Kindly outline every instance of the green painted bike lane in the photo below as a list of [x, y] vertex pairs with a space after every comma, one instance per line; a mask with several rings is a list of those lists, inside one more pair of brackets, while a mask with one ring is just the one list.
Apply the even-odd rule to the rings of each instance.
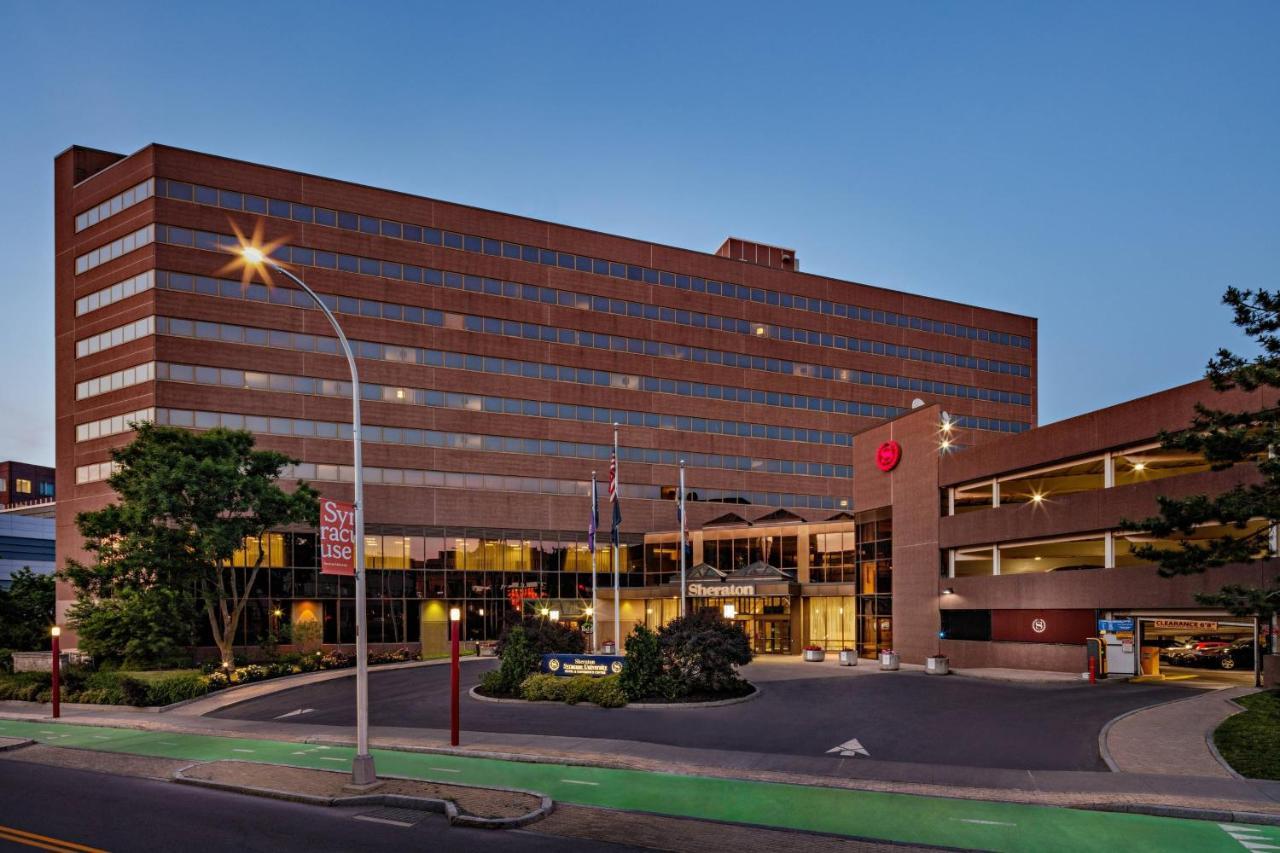
[[[902, 842], [1001, 851], [1079, 851], [1121, 847], [1162, 851], [1229, 851], [1280, 849], [1280, 828], [1071, 809], [648, 772], [373, 749], [379, 773], [440, 782], [522, 788], [545, 793], [559, 802]], [[329, 770], [348, 770], [354, 750], [348, 747], [50, 723], [0, 720], [0, 736], [28, 738], [52, 745], [194, 761], [241, 760]]]

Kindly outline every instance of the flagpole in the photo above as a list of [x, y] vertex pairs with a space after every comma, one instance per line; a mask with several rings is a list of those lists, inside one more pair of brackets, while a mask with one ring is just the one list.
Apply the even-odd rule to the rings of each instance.
[[589, 546], [591, 553], [591, 574], [592, 578], [591, 589], [592, 641], [592, 652], [599, 654], [599, 643], [597, 589], [597, 576], [596, 539], [598, 524], [598, 512], [596, 471], [592, 470], [591, 487], [591, 530]]
[[686, 614], [686, 530], [687, 524], [685, 512], [685, 462], [681, 458], [679, 466], [679, 488], [678, 503], [680, 518], [680, 590], [679, 615], [682, 619]]
[[614, 633], [615, 654], [622, 654], [623, 646], [620, 630], [619, 549], [618, 544], [619, 534], [616, 521], [619, 515], [618, 509], [620, 505], [620, 474], [618, 470], [618, 428], [619, 424], [615, 422], [613, 428], [614, 480], [614, 499], [616, 503], [613, 509], [614, 529], [612, 540], [612, 546]]

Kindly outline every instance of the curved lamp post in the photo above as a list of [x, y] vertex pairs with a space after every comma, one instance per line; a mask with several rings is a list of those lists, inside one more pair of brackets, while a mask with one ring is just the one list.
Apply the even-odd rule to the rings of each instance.
[[377, 781], [373, 757], [369, 754], [368, 735], [368, 677], [366, 617], [366, 594], [363, 485], [360, 406], [360, 385], [356, 363], [347, 339], [335, 316], [314, 291], [297, 276], [282, 266], [269, 260], [260, 248], [253, 246], [241, 246], [240, 253], [247, 265], [255, 268], [265, 266], [286, 277], [304, 291], [322, 312], [336, 333], [350, 370], [352, 386], [352, 413], [355, 517], [354, 522], [355, 553], [354, 558], [356, 626], [357, 633], [356, 666], [357, 750], [352, 767], [352, 784], [359, 786], [369, 786]]

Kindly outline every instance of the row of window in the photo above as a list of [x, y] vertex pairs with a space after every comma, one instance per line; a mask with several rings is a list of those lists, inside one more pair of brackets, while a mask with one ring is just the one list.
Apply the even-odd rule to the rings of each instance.
[[76, 425], [76, 441], [81, 442], [123, 433], [132, 430], [129, 424], [155, 420], [155, 408], [146, 408], [93, 421]]
[[[590, 481], [549, 479], [400, 468], [367, 467], [363, 467], [364, 483], [462, 489], [495, 493], [502, 492], [517, 492], [590, 497]], [[686, 498], [709, 502], [823, 509], [848, 509], [852, 499], [828, 496], [714, 489], [700, 489]], [[353, 466], [308, 463], [304, 462], [287, 469], [281, 477], [319, 482], [352, 482], [354, 478]], [[671, 486], [619, 483], [621, 497], [648, 500], [670, 500]]]
[[148, 225], [134, 232], [77, 257], [75, 263], [75, 273], [78, 275], [151, 243], [155, 237], [156, 226]]
[[80, 340], [76, 342], [76, 358], [83, 357], [153, 334], [155, 330], [156, 320], [155, 316], [147, 316], [140, 319]]
[[79, 232], [100, 222], [151, 197], [154, 193], [155, 185], [154, 179], [149, 178], [141, 183], [75, 216], [75, 231]]
[[[458, 450], [521, 454], [580, 459], [609, 460], [612, 445], [563, 442], [467, 433], [458, 433], [362, 424], [362, 441]], [[190, 410], [160, 408], [155, 410], [155, 423], [191, 428], [206, 429], [218, 427], [248, 430], [255, 433], [313, 438], [352, 440], [351, 423], [343, 423]], [[763, 459], [732, 455], [694, 453], [680, 454], [674, 451], [620, 446], [619, 457], [624, 462], [677, 465], [682, 457], [690, 467], [848, 478], [852, 476], [851, 466], [776, 459]]]
[[[807, 429], [610, 409], [557, 403], [361, 383], [361, 398], [367, 400], [497, 414], [510, 414], [607, 424], [617, 423], [630, 426], [833, 445], [836, 437], [832, 433]], [[155, 376], [162, 381], [186, 382], [243, 389], [350, 398], [352, 384], [348, 381], [232, 369], [160, 362], [155, 364]]]
[[150, 289], [154, 286], [155, 271], [147, 271], [82, 297], [76, 301], [76, 315], [80, 316]]
[[76, 483], [81, 484], [104, 481], [110, 477], [118, 467], [117, 463], [110, 461], [81, 465], [76, 468]]
[[168, 198], [370, 234], [601, 275], [823, 314], [1026, 349], [1031, 349], [1031, 339], [1013, 334], [813, 298], [711, 280], [545, 249], [333, 210], [159, 178], [157, 193]]
[[[875, 404], [691, 382], [532, 362], [360, 341], [349, 341], [357, 357], [400, 363], [468, 370], [495, 374], [694, 397], [880, 418], [892, 416], [896, 409]], [[337, 338], [186, 319], [160, 317], [156, 321], [156, 329], [161, 334], [330, 354], [338, 353]], [[834, 443], [841, 446], [851, 446], [851, 435], [836, 433]]]
[[[624, 351], [643, 355], [738, 367], [798, 376], [836, 380], [870, 386], [1004, 402], [1030, 401], [1030, 396], [987, 389], [753, 356], [552, 327], [465, 315], [379, 301], [319, 294], [321, 300], [336, 313], [380, 317], [414, 323], [576, 346]], [[173, 272], [157, 271], [157, 288], [311, 308], [315, 305], [303, 291]], [[848, 403], [822, 398], [793, 395], [793, 407], [889, 419], [906, 411], [899, 407], [862, 403]], [[372, 358], [382, 357], [377, 353], [391, 353], [391, 360], [413, 360], [398, 357], [410, 348], [362, 342], [360, 356]], [[1030, 427], [1029, 423], [999, 419], [982, 419], [990, 424], [979, 428], [1018, 433]], [[722, 397], [743, 402], [761, 402], [755, 398], [762, 392], [736, 389], [736, 395]], [[336, 352], [336, 339], [316, 337], [317, 351]]]
[[[297, 266], [310, 266], [439, 286], [490, 295], [690, 326], [856, 352], [1025, 377], [1030, 377], [1030, 366], [946, 352], [926, 350], [873, 340], [854, 338], [669, 308], [650, 304], [610, 299], [556, 289], [490, 279], [299, 247], [282, 246], [271, 252], [274, 259]], [[169, 244], [216, 251], [234, 239], [229, 236], [158, 224], [158, 241]]]
[[102, 394], [149, 381], [155, 378], [155, 362], [147, 362], [77, 383], [76, 388], [76, 399], [78, 400]]

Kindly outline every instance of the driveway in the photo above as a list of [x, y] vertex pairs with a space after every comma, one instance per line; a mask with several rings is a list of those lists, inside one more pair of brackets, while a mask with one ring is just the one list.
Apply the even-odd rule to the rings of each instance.
[[[752, 664], [747, 674], [763, 688], [758, 699], [719, 708], [615, 709], [545, 704], [511, 705], [482, 702], [462, 696], [462, 728], [469, 731], [628, 740], [682, 747], [817, 757], [855, 737], [868, 754], [856, 759], [1034, 770], [1106, 770], [1098, 752], [1098, 735], [1105, 722], [1127, 711], [1186, 695], [1183, 689], [1155, 685], [1017, 684], [954, 676], [936, 677], [917, 672], [878, 673], [861, 668], [857, 674], [815, 665], [812, 678], [800, 663], [783, 661]], [[428, 667], [370, 674], [370, 722], [373, 727], [449, 728], [448, 667]], [[210, 717], [341, 727], [354, 726], [353, 681], [345, 678], [258, 697], [211, 713]], [[494, 662], [473, 662], [462, 668], [463, 689], [467, 691]]]

